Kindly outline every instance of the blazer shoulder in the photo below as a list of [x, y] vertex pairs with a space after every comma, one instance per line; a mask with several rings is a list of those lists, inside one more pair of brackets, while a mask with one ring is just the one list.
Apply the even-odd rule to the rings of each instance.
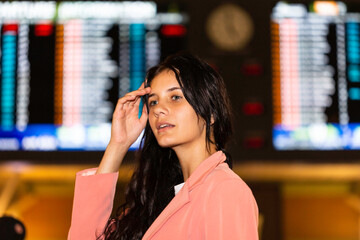
[[231, 170], [228, 166], [224, 167], [221, 166], [214, 171], [212, 176], [209, 176], [208, 182], [207, 186], [209, 186], [211, 190], [211, 196], [209, 200], [219, 198], [226, 200], [226, 202], [232, 201], [238, 201], [241, 199], [254, 203], [255, 199], [251, 189], [236, 173]]
[[208, 176], [209, 180], [222, 181], [233, 180], [237, 180], [242, 181], [242, 179], [231, 169], [229, 167], [227, 164], [228, 163], [220, 163]]
[[235, 172], [230, 169], [226, 163], [221, 163], [223, 164], [220, 164], [209, 174], [205, 180], [207, 186], [217, 187], [222, 185], [225, 186], [242, 191], [246, 189], [246, 191], [250, 191], [251, 193], [251, 189], [248, 186]]

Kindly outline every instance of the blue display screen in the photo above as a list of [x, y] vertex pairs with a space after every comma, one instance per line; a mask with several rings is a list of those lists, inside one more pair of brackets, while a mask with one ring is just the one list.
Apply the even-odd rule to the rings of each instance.
[[[155, 2], [107, 2], [72, 1], [68, 2], [15, 1], [0, 3], [0, 52], [1, 56], [0, 71], [0, 151], [104, 151], [110, 138], [112, 115], [119, 98], [139, 87], [144, 80], [147, 69], [157, 64], [167, 56], [185, 48], [186, 30], [186, 16], [181, 13], [158, 13]], [[138, 149], [139, 139], [130, 149]], [[175, 30], [181, 28], [182, 31], [161, 31], [165, 28]]]
[[344, 2], [318, 1], [307, 5], [300, 3], [289, 3], [279, 2], [273, 9], [271, 18], [272, 30], [273, 100], [273, 145], [276, 150], [353, 150], [360, 149], [360, 15], [359, 11], [352, 11]]
[[[0, 130], [0, 150], [17, 151], [17, 150], [36, 151], [54, 151], [58, 150], [63, 151], [81, 151], [85, 150], [92, 151], [103, 151], [106, 147], [110, 139], [111, 124], [107, 123], [90, 126], [85, 126], [81, 125], [68, 127], [62, 126], [56, 126], [52, 124], [34, 124], [28, 125], [25, 129], [21, 131], [15, 128], [11, 131], [5, 130]], [[142, 134], [137, 141], [131, 146], [130, 150], [134, 150], [138, 148], [141, 140]]]

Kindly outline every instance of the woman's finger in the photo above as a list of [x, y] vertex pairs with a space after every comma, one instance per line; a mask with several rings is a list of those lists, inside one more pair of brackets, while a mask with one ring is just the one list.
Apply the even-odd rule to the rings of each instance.
[[137, 90], [126, 94], [123, 98], [127, 99], [130, 98], [135, 99], [137, 97], [145, 95], [149, 93], [150, 92], [149, 90], [141, 89], [142, 90]]
[[124, 104], [125, 104], [130, 101], [132, 101], [137, 97], [130, 95], [129, 96], [125, 96], [119, 99], [115, 108], [114, 113], [116, 114], [120, 111], [124, 109]]
[[123, 104], [123, 108], [124, 110], [128, 110], [130, 107], [130, 101], [128, 101]]
[[136, 98], [136, 95], [125, 95], [125, 96], [119, 99], [118, 102], [123, 104], [124, 103], [128, 101], [130, 101]]
[[142, 114], [140, 118], [140, 122], [144, 125], [145, 125], [148, 118], [148, 115], [146, 106], [145, 104], [143, 105]]
[[141, 99], [141, 96], [143, 96], [149, 93], [150, 93], [151, 89], [152, 88], [148, 87], [143, 89], [138, 90], [128, 93], [121, 98], [119, 99], [114, 112], [116, 112], [120, 111], [124, 109], [129, 109], [129, 104], [126, 103], [131, 103], [130, 105], [132, 106], [134, 106], [137, 102], [138, 99]]
[[136, 98], [132, 101], [130, 102], [130, 106], [135, 106], [139, 101], [140, 103], [139, 99], [141, 99], [141, 96], [136, 96]]
[[142, 97], [138, 97], [134, 103], [135, 108], [136, 107], [139, 107]]
[[144, 82], [143, 82], [138, 89], [138, 90], [143, 89], [144, 89]]
[[131, 95], [142, 96], [149, 93], [151, 89], [150, 87], [146, 87], [148, 88], [143, 88], [133, 91], [127, 94]]

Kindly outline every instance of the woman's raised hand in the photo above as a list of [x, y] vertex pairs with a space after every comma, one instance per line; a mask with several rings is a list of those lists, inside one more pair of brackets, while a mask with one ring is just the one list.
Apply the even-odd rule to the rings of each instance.
[[139, 108], [141, 97], [149, 93], [150, 91], [150, 87], [144, 88], [144, 82], [138, 90], [130, 92], [118, 100], [113, 116], [110, 142], [116, 144], [120, 144], [129, 147], [134, 143], [141, 133], [145, 126], [147, 121], [147, 117], [148, 117], [145, 104], [144, 104], [141, 117], [139, 119]]
[[123, 159], [131, 145], [134, 143], [139, 136], [146, 125], [148, 115], [145, 104], [144, 104], [141, 117], [139, 119], [139, 108], [141, 97], [151, 92], [150, 87], [145, 88], [143, 83], [138, 90], [129, 93], [119, 99], [114, 112], [111, 129], [111, 136], [110, 141], [107, 147], [98, 169], [97, 170], [97, 174], [102, 173], [109, 173], [118, 171]]

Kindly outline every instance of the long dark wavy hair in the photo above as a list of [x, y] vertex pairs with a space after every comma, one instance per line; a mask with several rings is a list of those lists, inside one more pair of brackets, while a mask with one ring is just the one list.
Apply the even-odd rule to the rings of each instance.
[[[174, 196], [174, 186], [184, 181], [180, 165], [176, 153], [170, 148], [164, 148], [160, 147], [152, 131], [148, 122], [145, 128], [144, 134], [141, 146], [137, 154], [138, 162], [138, 166], [131, 179], [126, 191], [125, 195], [126, 202], [118, 208], [116, 217], [109, 220], [103, 234], [106, 239], [126, 240], [131, 239], [141, 239], [150, 226], [172, 199]], [[196, 112], [197, 116], [205, 120], [206, 124], [206, 138], [208, 149], [211, 143], [215, 144], [216, 150], [220, 150], [224, 151], [227, 157], [226, 162], [232, 167], [230, 155], [225, 150], [225, 145], [232, 133], [231, 114], [230, 102], [227, 93], [223, 79], [212, 67], [202, 60], [197, 57], [187, 53], [180, 53], [166, 58], [164, 62], [148, 70], [146, 78], [146, 85], [150, 86], [153, 79], [160, 73], [165, 70], [169, 70], [173, 71], [186, 99]], [[146, 96], [145, 103], [148, 104]]]

